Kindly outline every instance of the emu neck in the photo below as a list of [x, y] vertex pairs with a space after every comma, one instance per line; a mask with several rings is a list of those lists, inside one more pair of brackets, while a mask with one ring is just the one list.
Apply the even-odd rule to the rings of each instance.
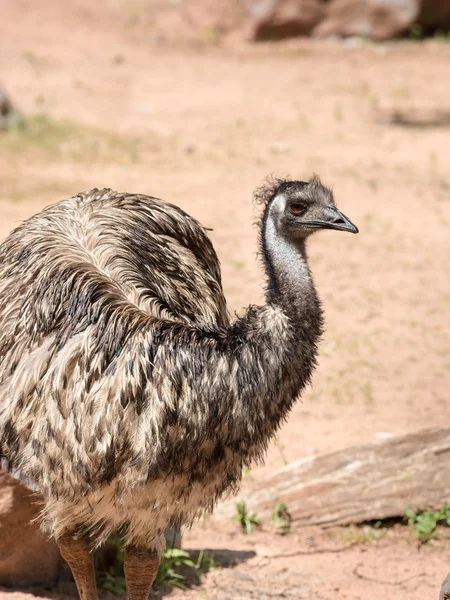
[[305, 240], [299, 240], [295, 242], [288, 240], [277, 232], [274, 220], [268, 217], [263, 226], [262, 239], [263, 251], [266, 270], [268, 277], [267, 302], [280, 306], [289, 317], [298, 330], [313, 325], [321, 326], [322, 316], [319, 302], [308, 265], [305, 244]]

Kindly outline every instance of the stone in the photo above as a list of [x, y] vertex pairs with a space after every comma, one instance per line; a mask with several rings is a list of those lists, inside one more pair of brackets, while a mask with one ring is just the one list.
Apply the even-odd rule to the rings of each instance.
[[[448, 499], [448, 482], [450, 478], [450, 428], [434, 428], [394, 437], [385, 440], [304, 458], [289, 464], [254, 484], [245, 496], [241, 496], [249, 510], [253, 511], [262, 519], [269, 519], [278, 503], [283, 502], [288, 507], [290, 516], [296, 527], [318, 525], [322, 527], [341, 526], [404, 516], [409, 507], [417, 511], [440, 508]], [[230, 519], [236, 511], [235, 501], [229, 500], [219, 504], [214, 513], [213, 519]], [[450, 580], [448, 586], [450, 596]]]
[[38, 524], [30, 522], [37, 517], [39, 506], [29, 490], [20, 484], [7, 473], [0, 471], [0, 585], [10, 587], [21, 587], [53, 583], [57, 580], [62, 568], [63, 563], [56, 543], [45, 536], [40, 530]]
[[325, 6], [318, 0], [247, 0], [246, 4], [250, 17], [246, 25], [246, 38], [253, 41], [278, 40], [293, 37], [309, 35], [318, 24], [325, 16]]
[[425, 29], [441, 29], [447, 32], [450, 28], [450, 0], [422, 0], [421, 5], [421, 9], [418, 21]]
[[361, 36], [377, 40], [389, 39], [407, 32], [412, 25], [417, 22], [421, 9], [421, 0], [332, 0], [327, 9], [326, 17], [314, 30], [313, 34], [318, 37], [339, 36]]
[[184, 20], [190, 28], [196, 31], [202, 31], [207, 38], [216, 34], [223, 34], [240, 28], [247, 15], [247, 11], [243, 0], [228, 0], [225, 2], [219, 2], [216, 0], [184, 0], [181, 6], [181, 12]]

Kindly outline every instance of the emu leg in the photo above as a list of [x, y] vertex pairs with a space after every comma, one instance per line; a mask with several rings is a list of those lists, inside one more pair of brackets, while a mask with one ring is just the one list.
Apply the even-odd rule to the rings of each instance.
[[156, 550], [149, 550], [143, 547], [131, 546], [125, 548], [125, 556], [124, 567], [127, 591], [127, 600], [147, 600], [158, 571], [160, 560], [160, 556]]
[[73, 532], [67, 532], [59, 537], [57, 541], [61, 555], [70, 567], [77, 586], [78, 592], [81, 600], [98, 600], [94, 567], [93, 557], [86, 540], [82, 538], [78, 539], [74, 538]]

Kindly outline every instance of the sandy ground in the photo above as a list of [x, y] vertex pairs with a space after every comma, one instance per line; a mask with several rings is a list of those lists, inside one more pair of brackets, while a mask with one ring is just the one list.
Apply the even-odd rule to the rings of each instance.
[[[45, 205], [91, 187], [107, 187], [156, 195], [180, 205], [214, 230], [210, 233], [222, 263], [225, 290], [232, 311], [263, 300], [262, 272], [258, 261], [252, 192], [269, 173], [305, 178], [315, 172], [333, 188], [340, 208], [361, 228], [359, 237], [326, 232], [316, 237], [310, 245], [311, 266], [327, 312], [327, 328], [313, 385], [298, 404], [268, 454], [266, 465], [252, 470], [245, 488], [285, 463], [310, 455], [449, 422], [448, 392], [450, 381], [449, 329], [450, 183], [448, 152], [450, 130], [444, 112], [450, 110], [449, 45], [442, 42], [371, 44], [299, 41], [250, 47], [238, 42], [217, 45], [215, 40], [194, 43], [185, 39], [167, 10], [161, 26], [137, 0], [99, 3], [9, 0], [0, 4], [0, 79], [26, 115], [44, 115], [35, 120], [37, 135], [0, 136], [0, 237]], [[173, 600], [220, 599], [427, 600], [437, 598], [440, 583], [450, 567], [450, 547], [445, 537], [418, 549], [405, 527], [393, 528], [380, 540], [348, 547], [348, 530], [294, 529], [287, 537], [278, 536], [267, 527], [246, 538], [234, 523], [222, 524], [211, 519], [185, 535], [183, 546], [188, 549], [212, 548], [221, 552], [223, 568], [213, 569], [195, 589], [170, 593]], [[32, 600], [33, 594], [3, 590], [1, 600]], [[402, 125], [391, 122], [398, 112], [412, 118], [412, 123]], [[69, 592], [39, 591], [39, 595], [64, 598]], [[39, 126], [52, 130], [49, 144], [39, 133]]]

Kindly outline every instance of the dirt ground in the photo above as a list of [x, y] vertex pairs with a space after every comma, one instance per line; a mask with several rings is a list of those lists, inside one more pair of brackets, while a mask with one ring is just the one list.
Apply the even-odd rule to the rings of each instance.
[[[317, 42], [307, 40], [252, 46], [231, 39], [222, 44], [213, 36], [192, 42], [163, 2], [152, 2], [164, 15], [156, 21], [145, 2], [119, 0], [107, 1], [7, 0], [0, 4], [0, 80], [32, 124], [28, 131], [0, 135], [0, 237], [47, 204], [93, 186], [153, 194], [180, 205], [208, 226], [222, 264], [224, 285], [230, 308], [237, 311], [263, 299], [263, 279], [257, 252], [252, 192], [269, 173], [305, 178], [316, 172], [334, 191], [339, 206], [360, 228], [359, 237], [324, 231], [310, 243], [311, 266], [326, 310], [327, 324], [314, 384], [299, 402], [269, 452], [265, 466], [253, 469], [245, 480], [244, 489], [287, 462], [306, 456], [450, 422], [450, 363], [449, 344], [450, 173], [448, 160], [450, 125], [450, 44], [436, 41], [370, 44], [359, 41]], [[296, 529], [279, 537], [267, 524], [250, 536], [243, 536], [236, 523], [220, 523], [211, 518], [184, 535], [184, 549], [213, 549], [223, 567], [212, 569], [192, 590], [170, 592], [171, 600], [319, 599], [324, 600], [434, 600], [450, 564], [450, 542], [444, 535], [419, 549], [405, 527], [391, 527], [383, 538], [369, 542], [354, 529]], [[0, 591], [1, 600], [32, 600], [34, 592]], [[50, 598], [68, 598], [71, 592], [38, 590], [34, 594]]]

